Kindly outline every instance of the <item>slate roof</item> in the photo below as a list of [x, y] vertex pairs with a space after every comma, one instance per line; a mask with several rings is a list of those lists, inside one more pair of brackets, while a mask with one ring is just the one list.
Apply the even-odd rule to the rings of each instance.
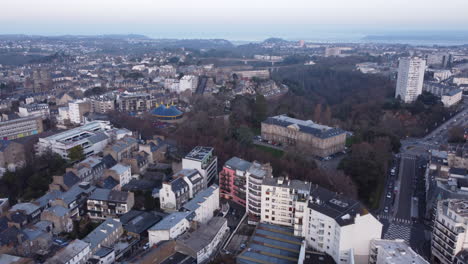
[[310, 134], [314, 136], [322, 139], [336, 136], [345, 133], [344, 129], [334, 128], [322, 125], [317, 124], [310, 120], [306, 121], [288, 117], [285, 115], [280, 115], [278, 116], [270, 117], [266, 119], [263, 123], [280, 126], [287, 127], [293, 125], [297, 127], [299, 131]]
[[133, 211], [133, 212], [130, 216], [124, 217], [125, 215], [121, 217], [121, 222], [123, 223], [124, 229], [130, 232], [137, 234], [141, 234], [145, 232], [150, 228], [163, 219], [162, 218], [162, 217], [154, 214], [150, 212], [138, 211]]
[[107, 154], [109, 155], [104, 156], [101, 161], [102, 162], [106, 165], [106, 168], [110, 168], [116, 165], [118, 163], [115, 160], [112, 156], [113, 155]]
[[127, 201], [128, 195], [129, 193], [127, 192], [112, 190], [100, 188], [96, 188], [94, 192], [90, 195], [88, 199], [90, 200], [94, 200], [109, 201], [118, 202], [122, 203]]
[[112, 233], [119, 228], [123, 226], [122, 225], [117, 219], [108, 218], [90, 233], [83, 239], [84, 242], [88, 242], [92, 246], [90, 246], [92, 251], [99, 245]]
[[195, 216], [193, 212], [174, 212], [165, 217], [159, 222], [150, 228], [149, 230], [168, 230], [175, 226], [181, 221], [185, 219], [192, 221]]
[[194, 251], [194, 252], [198, 252], [205, 248], [209, 244], [213, 241], [214, 237], [218, 234], [221, 229], [223, 225], [227, 223], [227, 219], [223, 217], [214, 217], [205, 225], [201, 225], [198, 229], [191, 233], [186, 233], [180, 236], [177, 240], [177, 242]]
[[309, 202], [308, 207], [312, 209], [328, 216], [336, 221], [340, 226], [344, 226], [349, 225], [354, 223], [354, 219], [357, 214], [362, 215], [369, 213], [365, 207], [359, 202], [346, 197], [321, 187], [317, 185], [313, 185], [310, 192], [311, 198], [312, 198]]
[[57, 216], [62, 217], [66, 215], [69, 211], [70, 210], [62, 206], [58, 205], [55, 206], [53, 206], [46, 209], [45, 211], [51, 212]]
[[196, 195], [195, 195], [193, 199], [192, 199], [184, 205], [182, 207], [189, 211], [194, 211], [199, 208], [202, 203], [207, 200], [207, 198], [213, 195], [215, 191], [215, 190], [219, 188], [216, 184], [214, 184], [209, 187], [208, 188], [203, 190]]

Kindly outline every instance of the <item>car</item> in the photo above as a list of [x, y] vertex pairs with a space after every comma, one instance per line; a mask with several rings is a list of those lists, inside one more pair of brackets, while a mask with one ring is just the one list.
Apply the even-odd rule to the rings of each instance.
[[145, 250], [149, 249], [150, 245], [149, 243], [150, 242], [146, 243], [143, 247], [144, 251]]
[[384, 210], [385, 213], [388, 213], [388, 207], [385, 207]]
[[386, 197], [389, 198], [391, 198], [392, 197], [390, 192], [388, 192]]

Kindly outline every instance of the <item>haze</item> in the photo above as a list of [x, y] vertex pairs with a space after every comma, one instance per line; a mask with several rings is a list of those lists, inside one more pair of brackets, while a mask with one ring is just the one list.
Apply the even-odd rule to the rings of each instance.
[[143, 0], [84, 0], [74, 1], [52, 0], [16, 0], [14, 1], [3, 1], [0, 19], [0, 34], [35, 34], [50, 35], [73, 34], [123, 34], [128, 33], [143, 34], [153, 37], [178, 37], [195, 38], [220, 37], [230, 39], [247, 39], [271, 36], [284, 36], [290, 38], [299, 38], [303, 34], [320, 32], [325, 38], [327, 32], [347, 34], [360, 34], [380, 32], [384, 30], [430, 30], [453, 31], [466, 29], [468, 25], [468, 17], [465, 12], [468, 8], [468, 0], [448, 0], [444, 1], [428, 0], [352, 0], [329, 0], [325, 1], [309, 0], [291, 0], [287, 1], [269, 0], [245, 0], [229, 1], [203, 0], [195, 1], [187, 0], [165, 1]]

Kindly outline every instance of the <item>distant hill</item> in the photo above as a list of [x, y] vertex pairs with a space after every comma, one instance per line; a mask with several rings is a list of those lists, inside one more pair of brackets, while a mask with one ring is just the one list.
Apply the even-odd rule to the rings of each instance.
[[38, 39], [151, 39], [148, 37], [143, 35], [133, 34], [119, 34], [97, 35], [67, 35], [49, 36], [37, 35], [15, 34], [4, 34], [0, 35], [0, 39], [5, 40], [15, 40]]
[[277, 38], [271, 37], [273, 38], [269, 38], [263, 41], [263, 43], [269, 43], [273, 44], [284, 43], [288, 42], [288, 41], [281, 38]]

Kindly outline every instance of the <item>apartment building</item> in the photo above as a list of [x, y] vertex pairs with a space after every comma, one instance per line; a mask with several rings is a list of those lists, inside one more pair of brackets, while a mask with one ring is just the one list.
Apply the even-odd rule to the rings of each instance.
[[246, 205], [246, 194], [247, 172], [250, 167], [251, 167], [252, 163], [244, 160], [237, 157], [234, 157], [226, 161], [219, 175], [220, 193], [221, 197], [234, 202], [245, 207]]
[[79, 182], [93, 182], [100, 179], [103, 175], [106, 169], [107, 169], [106, 165], [100, 157], [96, 156], [90, 156], [84, 160], [74, 165], [70, 168], [65, 169], [67, 172], [71, 172], [79, 178]]
[[102, 153], [105, 155], [110, 155], [118, 162], [122, 161], [124, 158], [128, 158], [132, 157], [133, 152], [135, 152], [139, 150], [138, 140], [136, 138], [132, 137], [125, 137], [119, 140], [118, 140], [111, 145], [106, 146]]
[[181, 209], [183, 205], [191, 199], [203, 189], [205, 189], [202, 175], [197, 170], [193, 169], [183, 169], [173, 175], [172, 180], [167, 182], [163, 182], [162, 187], [159, 192], [160, 202], [160, 206], [162, 210], [169, 211], [177, 211]]
[[32, 116], [28, 117], [25, 117], [8, 120], [0, 122], [0, 139], [7, 140], [12, 140], [29, 136], [38, 134], [43, 132], [43, 125], [41, 116]]
[[23, 105], [18, 108], [18, 115], [21, 117], [36, 116], [40, 116], [44, 119], [48, 118], [50, 115], [49, 105], [47, 104], [25, 104], [27, 105]]
[[346, 135], [345, 131], [338, 128], [334, 128], [318, 124], [310, 120], [301, 120], [289, 117], [285, 115], [277, 115], [279, 116], [270, 117], [261, 123], [261, 135], [263, 139], [280, 143], [289, 146], [294, 146], [306, 150], [312, 154], [321, 157], [325, 157], [344, 150], [345, 148]]
[[395, 98], [400, 98], [403, 102], [408, 103], [414, 102], [417, 98], [422, 92], [422, 90], [426, 65], [426, 61], [423, 59], [415, 57], [413, 58], [407, 57], [405, 58], [400, 58], [399, 62], [397, 82]]
[[198, 84], [198, 77], [193, 75], [185, 75], [180, 79], [178, 93], [188, 90], [194, 93], [196, 91]]
[[91, 110], [91, 106], [89, 102], [84, 100], [74, 100], [69, 102], [68, 107], [68, 111], [69, 119], [72, 124], [81, 124], [85, 122], [84, 116], [85, 114], [90, 112]]
[[129, 183], [132, 179], [131, 168], [130, 166], [119, 163], [104, 172], [105, 177], [111, 177], [117, 181], [118, 181], [120, 186], [123, 186]]
[[190, 201], [183, 205], [183, 210], [196, 213], [193, 220], [200, 223], [205, 224], [213, 218], [214, 212], [220, 208], [219, 188], [215, 183], [209, 187], [201, 191], [193, 197]]
[[156, 100], [151, 98], [152, 97], [148, 94], [144, 93], [137, 93], [133, 94], [124, 94], [119, 96], [117, 100], [118, 106], [118, 110], [124, 112], [146, 112], [150, 110], [154, 105], [156, 102]]
[[78, 146], [82, 147], [86, 156], [90, 156], [101, 152], [106, 147], [110, 140], [110, 138], [106, 133], [113, 129], [112, 125], [107, 121], [93, 121], [82, 126], [58, 133], [54, 135], [40, 139], [36, 146], [37, 152], [40, 154], [50, 149], [53, 152], [59, 154], [62, 158], [67, 159], [71, 148]]
[[128, 212], [133, 208], [134, 202], [134, 194], [131, 192], [126, 192], [106, 189], [96, 188], [92, 194], [88, 197], [87, 202], [87, 209], [89, 217], [96, 220], [103, 219], [110, 217], [118, 217]]
[[369, 264], [389, 264], [400, 263], [423, 264], [429, 264], [429, 262], [427, 261], [413, 250], [404, 240], [396, 239], [398, 240], [389, 240], [375, 239], [371, 241]]
[[115, 109], [115, 97], [111, 95], [99, 95], [101, 96], [96, 96], [89, 99], [91, 110], [91, 112], [97, 113], [104, 114], [108, 112], [116, 110]]
[[[297, 180], [292, 180], [282, 177], [275, 178], [271, 177], [265, 177], [261, 186], [261, 222], [270, 224], [288, 226], [294, 226], [295, 224], [296, 213], [304, 212], [310, 193], [311, 184], [310, 183]], [[295, 229], [295, 235], [300, 236], [302, 235], [302, 228], [297, 231]], [[302, 207], [298, 210], [296, 210], [296, 203], [301, 203]], [[299, 225], [303, 225], [303, 221], [301, 217]]]
[[203, 178], [205, 188], [215, 181], [218, 173], [217, 168], [217, 156], [214, 156], [214, 148], [210, 147], [197, 146], [185, 156], [182, 160], [182, 167], [185, 169], [196, 169], [200, 174]]
[[73, 231], [73, 223], [71, 218], [71, 214], [69, 209], [64, 207], [60, 205], [56, 205], [48, 208], [44, 210], [41, 214], [41, 220], [44, 220], [49, 221], [53, 223], [53, 233], [55, 234], [59, 234], [63, 232], [68, 233]]
[[437, 205], [437, 210], [432, 233], [431, 248], [433, 261], [438, 261], [438, 263], [446, 264], [453, 263], [457, 254], [463, 250], [468, 248], [467, 224], [468, 222], [468, 200], [463, 199], [450, 199], [439, 201]]
[[246, 205], [246, 211], [248, 215], [248, 224], [255, 225], [259, 223], [261, 218], [261, 210], [262, 206], [261, 201], [261, 195], [263, 179], [267, 177], [272, 177], [272, 168], [270, 164], [262, 164], [254, 161], [251, 166], [247, 171], [246, 178], [246, 198], [247, 196]]

